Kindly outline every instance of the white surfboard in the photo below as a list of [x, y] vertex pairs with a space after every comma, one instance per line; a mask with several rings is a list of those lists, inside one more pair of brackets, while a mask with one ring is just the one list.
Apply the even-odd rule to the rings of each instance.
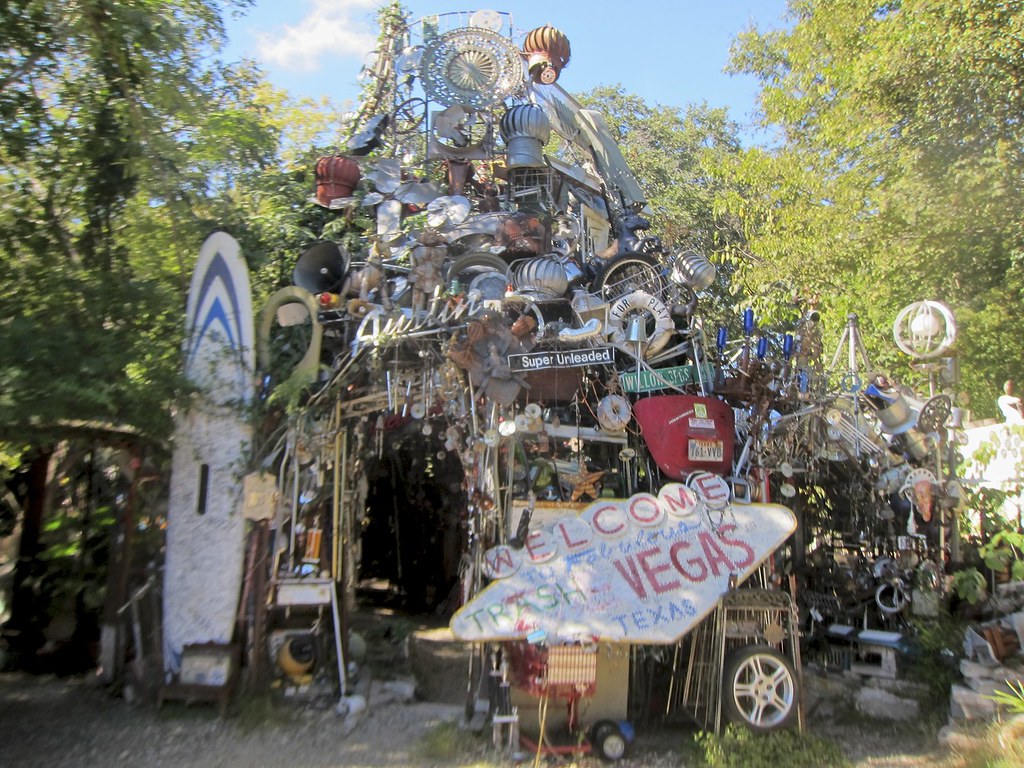
[[186, 333], [184, 344], [184, 374], [199, 389], [187, 409], [177, 415], [168, 510], [164, 588], [164, 669], [179, 672], [183, 647], [191, 643], [228, 643], [232, 638], [244, 566], [243, 476], [252, 433], [247, 410], [253, 396], [254, 338], [252, 303], [248, 269], [237, 242], [230, 235], [218, 231], [202, 244], [188, 294]]

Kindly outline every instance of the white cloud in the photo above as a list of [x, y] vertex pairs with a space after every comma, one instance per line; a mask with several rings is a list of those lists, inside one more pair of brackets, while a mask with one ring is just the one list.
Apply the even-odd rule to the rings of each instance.
[[354, 57], [361, 59], [375, 48], [378, 32], [375, 22], [375, 8], [383, 4], [381, 0], [309, 0], [306, 15], [295, 24], [286, 24], [269, 32], [261, 32], [256, 35], [260, 59], [289, 70], [309, 72], [319, 69], [325, 64], [325, 58]]

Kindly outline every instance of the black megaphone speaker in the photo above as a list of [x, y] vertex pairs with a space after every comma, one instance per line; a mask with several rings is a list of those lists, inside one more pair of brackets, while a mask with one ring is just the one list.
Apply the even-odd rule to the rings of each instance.
[[350, 258], [346, 250], [333, 241], [319, 241], [307, 248], [297, 260], [292, 277], [294, 284], [314, 294], [327, 292], [339, 293], [348, 271]]

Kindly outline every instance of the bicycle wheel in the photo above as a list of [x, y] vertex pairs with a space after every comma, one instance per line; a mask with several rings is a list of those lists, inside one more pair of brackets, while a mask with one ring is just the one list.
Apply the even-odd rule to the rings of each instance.
[[426, 102], [421, 98], [410, 98], [396, 106], [393, 115], [393, 130], [398, 135], [405, 135], [417, 130], [424, 120], [426, 113]]
[[660, 298], [665, 288], [661, 267], [653, 257], [639, 254], [623, 254], [613, 258], [599, 271], [591, 285], [591, 291], [610, 301], [637, 290], [643, 291]]

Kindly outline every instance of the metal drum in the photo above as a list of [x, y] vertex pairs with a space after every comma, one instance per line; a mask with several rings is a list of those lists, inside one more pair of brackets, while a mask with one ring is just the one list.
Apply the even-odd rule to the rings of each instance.
[[502, 117], [499, 124], [499, 131], [507, 147], [507, 164], [509, 168], [520, 167], [545, 167], [543, 147], [550, 137], [551, 124], [541, 107], [530, 104], [522, 104], [511, 107]]
[[563, 296], [568, 288], [568, 277], [565, 269], [560, 261], [546, 257], [539, 257], [522, 261], [515, 272], [515, 285], [518, 292], [548, 298], [557, 298]]
[[693, 250], [680, 253], [675, 259], [672, 277], [675, 281], [685, 285], [695, 291], [706, 289], [714, 282], [716, 275], [716, 268], [706, 257]]

